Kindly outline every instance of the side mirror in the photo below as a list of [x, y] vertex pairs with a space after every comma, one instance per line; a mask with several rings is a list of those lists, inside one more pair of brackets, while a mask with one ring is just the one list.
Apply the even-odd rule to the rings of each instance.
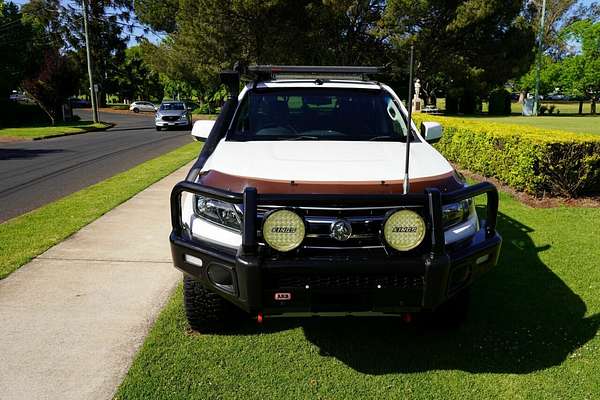
[[194, 123], [191, 134], [195, 140], [200, 141], [205, 141], [208, 137], [215, 123], [215, 120], [199, 120]]
[[423, 122], [420, 128], [421, 134], [425, 139], [429, 143], [436, 143], [441, 139], [442, 135], [442, 127], [439, 123], [435, 122]]

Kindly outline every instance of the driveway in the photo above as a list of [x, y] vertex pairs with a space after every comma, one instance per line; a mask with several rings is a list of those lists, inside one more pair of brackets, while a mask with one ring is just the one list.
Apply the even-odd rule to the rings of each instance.
[[[136, 165], [188, 143], [192, 140], [188, 131], [155, 131], [151, 114], [127, 114], [100, 112], [100, 120], [117, 124], [112, 128], [103, 132], [92, 132], [84, 134], [30, 142], [0, 143], [0, 219], [0, 223], [6, 220], [34, 209], [131, 168]], [[90, 110], [77, 110], [76, 114], [84, 120], [92, 119]]]

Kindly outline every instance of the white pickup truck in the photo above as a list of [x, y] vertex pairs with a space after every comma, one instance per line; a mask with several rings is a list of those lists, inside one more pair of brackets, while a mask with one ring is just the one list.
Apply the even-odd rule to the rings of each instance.
[[[184, 272], [185, 307], [191, 327], [207, 332], [234, 327], [250, 315], [259, 321], [272, 316], [362, 314], [395, 315], [410, 319], [417, 311], [434, 315], [438, 310], [459, 315], [466, 309], [470, 284], [496, 264], [502, 240], [495, 229], [498, 200], [496, 189], [488, 183], [469, 186], [432, 144], [442, 137], [442, 127], [436, 123], [423, 123], [419, 130], [409, 118], [406, 109], [391, 87], [365, 78], [377, 70], [372, 67], [329, 67], [255, 66], [248, 69], [253, 78], [238, 95], [239, 75], [233, 72], [222, 74], [232, 93], [217, 121], [196, 121], [191, 134], [206, 143], [186, 180], [176, 185], [171, 195], [172, 232], [170, 238], [174, 265]], [[487, 221], [480, 220], [475, 210], [473, 196], [487, 194]]]

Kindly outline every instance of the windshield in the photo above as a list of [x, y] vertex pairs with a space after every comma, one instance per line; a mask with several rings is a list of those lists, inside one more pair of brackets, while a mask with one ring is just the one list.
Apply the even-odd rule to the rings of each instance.
[[405, 141], [407, 126], [402, 114], [391, 96], [383, 90], [329, 89], [286, 89], [286, 90], [250, 92], [241, 103], [231, 129], [226, 140], [243, 141], [266, 140], [329, 140], [352, 141]]
[[163, 103], [162, 105], [161, 103], [160, 109], [161, 111], [180, 110], [184, 110], [185, 108], [183, 103]]

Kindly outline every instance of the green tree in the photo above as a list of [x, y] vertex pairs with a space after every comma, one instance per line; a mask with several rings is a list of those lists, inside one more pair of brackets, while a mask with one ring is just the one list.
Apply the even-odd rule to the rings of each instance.
[[66, 51], [70, 49], [67, 39], [68, 31], [66, 25], [66, 20], [63, 16], [62, 7], [59, 0], [32, 0], [24, 4], [21, 9], [23, 16], [23, 20], [32, 27], [33, 27], [38, 34], [38, 46], [46, 47], [50, 47]]
[[[555, 59], [560, 59], [568, 53], [568, 44], [563, 40], [561, 32], [564, 27], [580, 17], [587, 10], [578, 6], [578, 0], [546, 0], [545, 20], [543, 36], [543, 49], [545, 54], [550, 56]], [[530, 21], [537, 36], [541, 27], [540, 23], [542, 4], [543, 0], [527, 0], [525, 4], [524, 16]]]
[[382, 31], [396, 50], [400, 64], [405, 63], [409, 45], [414, 44], [417, 59], [416, 76], [422, 80], [422, 87], [427, 97], [434, 98], [433, 93], [441, 89], [445, 90], [456, 110], [468, 113], [476, 111], [477, 105], [476, 98], [482, 95], [527, 71], [533, 59], [534, 33], [530, 23], [522, 16], [523, 2], [519, 0], [458, 0], [454, 1], [434, 0], [390, 0], [385, 12]]
[[134, 0], [134, 7], [136, 15], [139, 19], [157, 31], [171, 33], [176, 30], [176, 20], [173, 16], [177, 15], [179, 10], [179, 0], [164, 0], [160, 1], [150, 0]]
[[[543, 96], [558, 89], [564, 91], [563, 83], [564, 73], [564, 64], [555, 60], [550, 56], [543, 56], [540, 72], [540, 92]], [[520, 91], [527, 93], [533, 92], [536, 86], [536, 68], [534, 64], [531, 69], [516, 82], [516, 88]], [[573, 94], [571, 91], [569, 94]]]
[[118, 66], [116, 82], [118, 88], [116, 92], [121, 100], [148, 100], [161, 101], [163, 97], [163, 86], [159, 78], [159, 74], [151, 70], [151, 69], [145, 61], [142, 54], [142, 50], [140, 46], [134, 46], [126, 49], [124, 61]]
[[[540, 71], [540, 92], [545, 95], [557, 89], [566, 94], [590, 101], [592, 113], [596, 114], [596, 107], [600, 94], [600, 22], [595, 22], [589, 18], [571, 23], [561, 31], [560, 40], [566, 43], [577, 44], [573, 46], [577, 51], [563, 56], [557, 60], [548, 55], [543, 58], [542, 67]], [[530, 92], [534, 89], [536, 81], [536, 72], [534, 66], [530, 71], [517, 81], [517, 86], [521, 91]], [[579, 108], [582, 113], [582, 101]]]
[[144, 55], [155, 70], [175, 81], [186, 81], [203, 93], [217, 90], [216, 74], [224, 68], [231, 68], [236, 61], [247, 63], [278, 63], [323, 65], [340, 64], [353, 65], [390, 64], [394, 73], [386, 80], [407, 85], [408, 46], [414, 42], [417, 52], [417, 77], [422, 80], [422, 88], [428, 98], [434, 98], [437, 91], [443, 90], [461, 100], [462, 111], [473, 111], [476, 106], [475, 99], [502, 85], [509, 79], [518, 77], [528, 70], [533, 59], [534, 29], [526, 16], [522, 0], [419, 0], [267, 0], [179, 0], [171, 7], [171, 1], [159, 4], [148, 0], [136, 0], [135, 4], [140, 20], [155, 29], [169, 32], [167, 39], [156, 46], [149, 43], [143, 44]]
[[57, 49], [48, 47], [45, 51], [39, 71], [26, 79], [21, 84], [29, 96], [31, 96], [48, 116], [53, 124], [62, 117], [62, 106], [70, 95], [76, 90], [79, 79], [79, 70], [74, 60], [67, 56], [59, 53]]
[[34, 29], [29, 25], [23, 22], [21, 13], [17, 5], [11, 2], [6, 3], [2, 0], [0, 0], [0, 61], [0, 100], [0, 104], [7, 101], [10, 91], [18, 88], [19, 85], [25, 74], [32, 69], [31, 62], [35, 53], [37, 42]]
[[214, 79], [222, 68], [231, 68], [235, 62], [249, 63], [330, 64], [362, 64], [381, 63], [385, 58], [385, 38], [375, 34], [384, 8], [384, 1], [362, 0], [234, 0], [219, 1], [213, 0], [180, 0], [174, 26], [168, 26], [174, 15], [160, 5], [153, 6], [150, 2], [136, 2], [136, 7], [144, 5], [139, 19], [155, 29], [165, 29], [171, 32], [167, 39], [155, 47], [147, 42], [144, 46], [144, 51], [154, 68], [174, 80], [190, 82], [194, 87], [215, 90], [218, 86]]
[[[101, 0], [88, 2], [88, 20], [90, 43], [92, 53], [94, 80], [100, 86], [99, 97], [101, 104], [105, 104], [107, 93], [116, 93], [118, 89], [118, 67], [124, 61], [126, 45], [132, 26], [131, 18], [132, 0]], [[30, 0], [23, 8], [23, 13], [28, 22], [43, 32], [42, 41], [46, 47], [58, 48], [61, 53], [75, 53], [75, 59], [81, 72], [86, 71], [87, 67], [83, 29], [82, 0], [75, 0], [71, 2], [62, 2], [58, 0]], [[81, 73], [80, 90], [84, 93], [89, 93], [89, 83]]]
[[563, 60], [564, 69], [563, 81], [565, 85], [571, 92], [583, 95], [591, 101], [591, 113], [596, 114], [596, 104], [600, 99], [600, 22], [595, 22], [590, 19], [585, 19], [573, 23], [565, 29], [566, 38], [576, 41], [579, 45], [581, 49], [580, 53]]

